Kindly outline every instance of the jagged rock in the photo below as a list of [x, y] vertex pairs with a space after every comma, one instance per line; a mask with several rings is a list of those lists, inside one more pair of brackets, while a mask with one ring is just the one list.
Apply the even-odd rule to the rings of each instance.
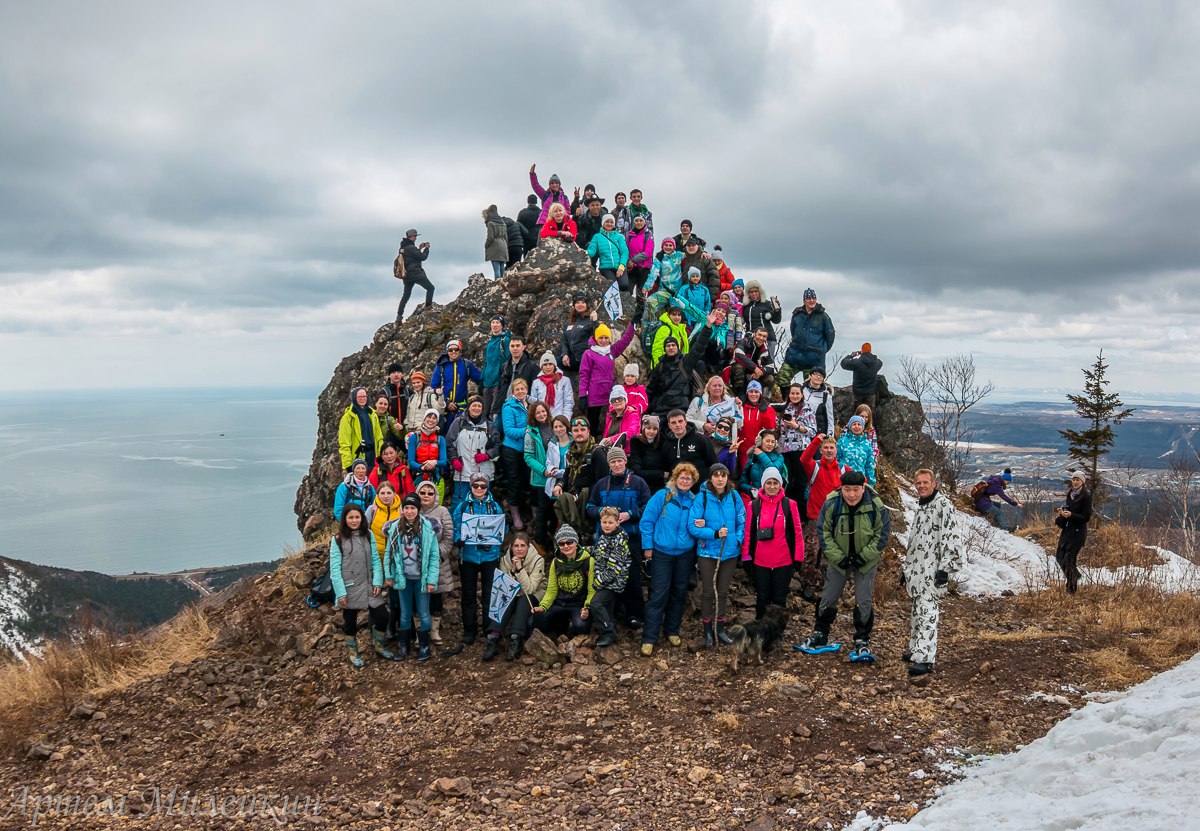
[[604, 646], [595, 648], [593, 653], [596, 661], [601, 664], [610, 665], [614, 665], [620, 662], [624, 657], [619, 647], [615, 646]]
[[524, 646], [525, 653], [531, 656], [538, 663], [546, 668], [550, 668], [555, 664], [562, 664], [568, 661], [565, 655], [565, 650], [539, 630], [534, 629]]
[[38, 760], [47, 760], [56, 752], [53, 747], [42, 742], [33, 742], [28, 749], [26, 753], [26, 758]]
[[470, 795], [472, 792], [472, 781], [467, 777], [459, 777], [455, 778], [447, 777], [442, 777], [437, 779], [431, 784], [429, 789], [435, 794], [439, 794], [453, 797]]
[[69, 714], [71, 718], [82, 719], [92, 719], [96, 711], [96, 704], [86, 701], [82, 701], [75, 704]]
[[[941, 481], [951, 481], [944, 451], [932, 438], [923, 432], [924, 420], [919, 403], [912, 399], [885, 391], [882, 383], [873, 413], [881, 454], [887, 457], [897, 471], [910, 478], [920, 467], [929, 467], [935, 471]], [[851, 388], [847, 386], [835, 390], [836, 424], [844, 426], [853, 413]]]

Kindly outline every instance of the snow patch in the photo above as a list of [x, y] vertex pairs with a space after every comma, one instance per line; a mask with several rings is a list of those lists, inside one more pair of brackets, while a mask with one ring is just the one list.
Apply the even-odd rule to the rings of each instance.
[[[1018, 752], [986, 761], [969, 772], [964, 780], [948, 786], [937, 800], [907, 823], [884, 826], [894, 830], [958, 831], [965, 828], [1014, 829], [1086, 829], [1090, 831], [1146, 831], [1191, 828], [1200, 809], [1200, 793], [1195, 786], [1200, 748], [1200, 657], [1196, 657], [1125, 692], [1112, 701], [1089, 703]], [[876, 826], [860, 825], [854, 831], [874, 831]]]
[[24, 661], [27, 653], [37, 654], [40, 650], [40, 643], [36, 640], [31, 640], [21, 633], [18, 625], [28, 622], [29, 616], [26, 606], [26, 602], [38, 588], [38, 583], [8, 562], [0, 563], [3, 568], [0, 574], [0, 654], [6, 651]]

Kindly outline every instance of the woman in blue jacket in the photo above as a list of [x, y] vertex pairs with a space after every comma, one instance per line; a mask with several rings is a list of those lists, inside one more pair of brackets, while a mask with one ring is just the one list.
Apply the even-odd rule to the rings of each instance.
[[695, 540], [689, 532], [690, 514], [694, 499], [691, 489], [699, 477], [697, 469], [688, 462], [675, 465], [666, 488], [654, 493], [642, 514], [640, 527], [644, 556], [650, 560], [651, 578], [651, 591], [642, 633], [641, 654], [648, 657], [652, 655], [661, 631], [665, 630], [669, 644], [676, 647], [681, 645], [680, 630], [689, 581], [695, 562]]
[[518, 376], [511, 384], [511, 395], [502, 406], [500, 414], [500, 424], [502, 439], [499, 461], [500, 485], [500, 497], [502, 503], [506, 502], [515, 530], [523, 530], [524, 526], [521, 511], [528, 503], [530, 476], [524, 460], [525, 436], [529, 422], [528, 395], [528, 383]]
[[498, 542], [494, 544], [463, 543], [463, 519], [470, 516], [489, 515], [501, 515], [498, 537], [502, 540], [507, 529], [503, 519], [503, 510], [489, 493], [489, 480], [481, 473], [475, 473], [470, 482], [471, 494], [455, 508], [453, 518], [455, 533], [455, 542], [461, 549], [460, 571], [462, 616], [463, 622], [463, 644], [469, 645], [474, 643], [479, 630], [477, 596], [482, 604], [485, 625], [494, 573], [501, 556], [501, 546]]
[[432, 620], [430, 610], [430, 596], [436, 590], [439, 577], [440, 559], [438, 536], [429, 520], [420, 514], [420, 499], [413, 493], [403, 499], [401, 517], [388, 525], [384, 562], [384, 585], [398, 593], [400, 608], [398, 647], [395, 654], [395, 660], [405, 660], [411, 647], [412, 631], [411, 625], [414, 614], [418, 615], [420, 627], [417, 634], [419, 644], [418, 661], [425, 661], [431, 657], [430, 634]]
[[710, 468], [709, 481], [702, 486], [690, 510], [689, 534], [699, 542], [697, 551], [701, 589], [701, 614], [706, 647], [713, 647], [717, 639], [727, 645], [733, 642], [724, 629], [728, 590], [740, 556], [745, 526], [745, 506], [741, 497], [732, 486], [728, 466], [718, 463]]

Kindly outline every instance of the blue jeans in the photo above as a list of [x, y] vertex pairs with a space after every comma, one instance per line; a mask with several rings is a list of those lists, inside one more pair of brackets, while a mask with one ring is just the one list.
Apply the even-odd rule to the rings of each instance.
[[497, 279], [501, 278], [505, 270], [506, 265], [505, 261], [494, 261], [490, 261], [493, 267], [494, 274], [494, 278]]
[[420, 631], [425, 632], [429, 631], [431, 627], [431, 616], [429, 608], [430, 594], [425, 591], [425, 586], [418, 579], [406, 579], [405, 588], [397, 590], [400, 601], [400, 624], [398, 628], [402, 630], [410, 629], [414, 610], [420, 621]]
[[1010, 530], [1005, 513], [1001, 505], [993, 502], [986, 512], [989, 515], [995, 517], [997, 526], [1001, 529], [1006, 531]]
[[678, 555], [668, 555], [656, 550], [651, 560], [651, 586], [642, 635], [642, 643], [657, 643], [661, 632], [670, 635], [679, 635], [683, 617], [689, 578], [695, 567], [695, 554], [691, 551]]

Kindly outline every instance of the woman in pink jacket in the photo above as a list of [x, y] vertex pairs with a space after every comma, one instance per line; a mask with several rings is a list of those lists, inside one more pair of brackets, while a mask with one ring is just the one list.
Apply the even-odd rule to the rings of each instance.
[[600, 437], [600, 443], [606, 446], [620, 446], [628, 452], [630, 440], [641, 431], [641, 414], [629, 404], [625, 388], [620, 385], [613, 385], [609, 398], [610, 402], [603, 433]]
[[653, 234], [647, 225], [644, 216], [640, 214], [634, 217], [631, 230], [626, 235], [629, 257], [628, 275], [635, 297], [643, 285], [650, 271], [656, 253]]
[[782, 474], [775, 468], [767, 468], [762, 475], [759, 495], [751, 501], [747, 509], [746, 529], [742, 549], [742, 561], [751, 563], [756, 591], [756, 619], [763, 618], [767, 605], [785, 606], [794, 565], [804, 561], [804, 538], [798, 511], [798, 503], [784, 495]]
[[587, 409], [587, 415], [592, 435], [598, 434], [603, 426], [602, 418], [609, 403], [609, 396], [615, 382], [615, 359], [620, 356], [632, 340], [636, 328], [631, 323], [616, 344], [612, 344], [612, 332], [606, 324], [601, 323], [595, 327], [593, 340], [581, 359], [579, 374], [579, 400]]

